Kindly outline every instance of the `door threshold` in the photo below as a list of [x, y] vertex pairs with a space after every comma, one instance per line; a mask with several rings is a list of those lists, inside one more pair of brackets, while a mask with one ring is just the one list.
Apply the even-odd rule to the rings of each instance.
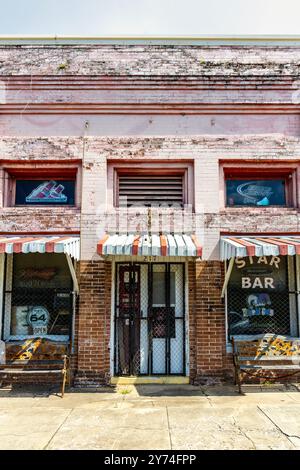
[[190, 380], [188, 376], [126, 376], [120, 377], [114, 376], [116, 377], [111, 377], [110, 383], [113, 385], [131, 385], [154, 384], [171, 384], [180, 385], [189, 384]]

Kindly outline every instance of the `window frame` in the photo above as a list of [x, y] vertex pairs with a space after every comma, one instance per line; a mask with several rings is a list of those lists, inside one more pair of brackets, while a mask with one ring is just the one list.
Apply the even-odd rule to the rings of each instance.
[[[183, 208], [175, 208], [179, 210], [184, 210], [185, 205], [191, 205], [194, 209], [194, 173], [193, 162], [173, 162], [160, 160], [159, 162], [147, 162], [143, 161], [125, 162], [110, 161], [108, 164], [107, 178], [108, 176], [108, 206], [112, 208], [119, 208], [119, 174], [132, 176], [157, 174], [161, 176], [168, 175], [181, 175], [183, 179]], [[135, 208], [139, 208], [139, 206], [134, 206]], [[172, 207], [167, 209], [172, 209]]]
[[[271, 162], [265, 163], [250, 162], [246, 164], [244, 160], [243, 163], [221, 162], [220, 165], [220, 208], [227, 211], [245, 209], [249, 209], [257, 211], [262, 210], [267, 210], [268, 208], [284, 210], [294, 209], [299, 207], [299, 192], [297, 188], [297, 179], [299, 179], [299, 171], [298, 164], [282, 163], [278, 164]], [[227, 204], [227, 191], [226, 184], [227, 180], [258, 180], [285, 180], [285, 191], [286, 205], [280, 205], [256, 206], [252, 205], [234, 205], [232, 206]]]
[[[20, 208], [25, 207], [40, 208], [80, 208], [81, 191], [81, 187], [80, 183], [81, 179], [81, 170], [79, 164], [59, 165], [39, 164], [37, 165], [19, 165], [13, 164], [5, 165], [2, 169], [4, 173], [3, 202], [3, 207], [11, 207]], [[16, 204], [16, 182], [23, 180], [49, 180], [51, 179], [59, 181], [64, 180], [74, 181], [75, 185], [74, 192], [74, 204], [60, 204], [56, 203], [52, 204]]]

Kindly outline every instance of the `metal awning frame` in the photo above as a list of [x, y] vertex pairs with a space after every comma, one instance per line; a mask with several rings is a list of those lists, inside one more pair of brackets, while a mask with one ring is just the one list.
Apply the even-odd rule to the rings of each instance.
[[[226, 272], [223, 285], [221, 294], [221, 298], [224, 298], [230, 278], [232, 271], [234, 263], [235, 258], [233, 257], [231, 257]], [[226, 261], [225, 262], [226, 264]]]

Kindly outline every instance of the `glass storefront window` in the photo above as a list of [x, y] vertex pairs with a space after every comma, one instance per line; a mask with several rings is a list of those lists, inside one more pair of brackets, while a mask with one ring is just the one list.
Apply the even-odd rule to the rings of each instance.
[[286, 206], [286, 184], [285, 179], [226, 179], [226, 206], [255, 206], [259, 207], [276, 206]]
[[281, 257], [273, 256], [267, 257], [264, 256], [260, 257], [236, 258], [228, 286], [227, 291], [228, 331], [229, 337], [236, 335], [272, 333], [281, 334], [290, 334], [290, 323], [289, 300], [287, 273], [287, 262], [286, 257]]
[[75, 205], [75, 180], [27, 180], [16, 180], [16, 188], [15, 205]]
[[72, 313], [72, 280], [65, 255], [61, 254], [16, 254], [13, 259], [12, 284], [12, 292], [6, 292], [6, 316], [9, 316], [6, 323], [9, 336], [15, 339], [36, 336], [60, 336], [69, 337]]

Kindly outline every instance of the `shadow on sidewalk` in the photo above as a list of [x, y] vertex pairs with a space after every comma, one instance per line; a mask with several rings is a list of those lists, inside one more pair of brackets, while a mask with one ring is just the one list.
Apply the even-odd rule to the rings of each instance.
[[[31, 384], [11, 384], [0, 387], [0, 400], [2, 397], [11, 398], [16, 398], [27, 397], [31, 398], [56, 396], [61, 398], [61, 392], [60, 385], [38, 384], [39, 385]], [[116, 393], [115, 387], [105, 386], [98, 386], [100, 387], [78, 388], [70, 387], [66, 387], [65, 394], [87, 393]]]
[[[218, 385], [201, 385], [197, 386], [191, 385], [185, 385], [181, 386], [175, 385], [136, 385], [135, 387], [139, 396], [150, 397], [198, 397], [221, 396], [232, 396], [243, 397], [238, 392], [236, 385], [226, 384]], [[243, 389], [244, 395], [255, 393], [272, 393], [295, 392], [300, 391], [300, 386], [290, 384], [288, 385], [284, 384], [264, 385], [250, 385], [244, 384]]]
[[[136, 392], [135, 396], [145, 397], [158, 397], [197, 398], [215, 396], [230, 396], [243, 397], [238, 392], [237, 387], [231, 384], [199, 385], [144, 384], [146, 385], [116, 386], [78, 387], [66, 387], [66, 394], [102, 394], [100, 393], [122, 395], [122, 389], [127, 391], [131, 388], [134, 388]], [[61, 398], [60, 386], [55, 384], [51, 385], [43, 384], [33, 385], [35, 384], [12, 384], [0, 387], [0, 397], [13, 398], [29, 397], [34, 398], [56, 396]], [[268, 393], [272, 394], [288, 392], [300, 392], [300, 384], [273, 384], [261, 385], [257, 384], [253, 385], [247, 384], [243, 385], [244, 396], [254, 393]]]

